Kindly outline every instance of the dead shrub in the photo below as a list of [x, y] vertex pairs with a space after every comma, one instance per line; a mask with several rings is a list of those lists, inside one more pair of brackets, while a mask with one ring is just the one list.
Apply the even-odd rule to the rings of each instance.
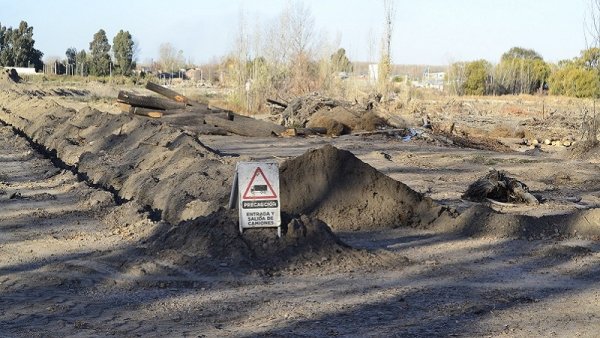
[[339, 136], [349, 131], [345, 125], [338, 121], [324, 114], [315, 114], [312, 119], [308, 122], [307, 127], [312, 128], [327, 128], [327, 134], [333, 136]]
[[372, 112], [367, 112], [361, 117], [354, 129], [358, 129], [367, 131], [371, 131], [376, 130], [387, 125], [386, 121]]
[[501, 124], [495, 126], [492, 130], [487, 133], [487, 137], [496, 138], [533, 138], [534, 134], [530, 131], [522, 127], [518, 127], [510, 126], [506, 124]]

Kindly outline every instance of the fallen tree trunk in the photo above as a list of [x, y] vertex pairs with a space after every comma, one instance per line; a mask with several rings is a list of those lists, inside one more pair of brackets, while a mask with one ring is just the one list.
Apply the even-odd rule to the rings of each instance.
[[327, 128], [324, 128], [317, 127], [313, 128], [289, 128], [284, 131], [285, 132], [280, 133], [280, 136], [292, 137], [295, 136], [304, 136], [319, 135], [323, 135], [327, 134]]
[[199, 107], [207, 108], [208, 106], [204, 104], [194, 101], [179, 93], [170, 89], [151, 82], [147, 82], [145, 88], [168, 98], [177, 102], [183, 103], [188, 106]]
[[169, 100], [151, 96], [143, 96], [123, 91], [120, 91], [118, 95], [117, 101], [121, 103], [126, 103], [132, 106], [146, 108], [163, 110], [176, 109], [180, 109], [185, 108], [185, 103], [176, 102]]
[[195, 125], [175, 126], [190, 134], [203, 135], [219, 135], [224, 136], [228, 134], [228, 133], [225, 129], [205, 124], [200, 125]]
[[155, 109], [144, 108], [131, 106], [127, 104], [123, 103], [120, 103], [120, 107], [122, 112], [124, 113], [128, 113], [140, 116], [144, 116], [148, 117], [159, 118], [163, 116], [168, 111]]
[[218, 117], [213, 114], [205, 115], [205, 123], [211, 125], [222, 128], [228, 131], [228, 132], [243, 136], [266, 137], [280, 134], [285, 131], [286, 128], [280, 125], [235, 114], [233, 114], [234, 117], [232, 121]]
[[183, 113], [164, 115], [161, 120], [168, 123], [175, 125], [188, 125], [192, 126], [205, 124], [206, 118], [208, 116], [221, 119], [228, 121], [233, 120], [233, 114], [228, 112], [218, 113], [201, 114], [190, 112], [185, 112]]

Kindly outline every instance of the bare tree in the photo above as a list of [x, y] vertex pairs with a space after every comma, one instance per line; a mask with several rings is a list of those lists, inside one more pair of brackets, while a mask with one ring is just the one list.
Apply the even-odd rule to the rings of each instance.
[[600, 48], [600, 0], [589, 0], [587, 11], [588, 11], [587, 15], [584, 19], [584, 33], [586, 48], [591, 48], [596, 47]]
[[159, 48], [159, 63], [163, 71], [167, 71], [172, 72], [181, 68], [185, 65], [185, 60], [182, 50], [177, 51], [175, 47], [170, 43], [162, 43]]
[[308, 54], [313, 46], [312, 47], [312, 42], [314, 35], [314, 19], [308, 7], [303, 2], [297, 1], [288, 5], [287, 12], [283, 14], [287, 17], [287, 28], [291, 43], [292, 53], [296, 55], [303, 54]]
[[383, 0], [384, 14], [384, 31], [382, 39], [381, 54], [378, 71], [379, 73], [378, 77], [379, 81], [380, 89], [384, 94], [388, 94], [389, 86], [389, 78], [391, 74], [391, 67], [392, 63], [391, 58], [391, 45], [393, 29], [393, 25], [395, 16], [394, 0]]

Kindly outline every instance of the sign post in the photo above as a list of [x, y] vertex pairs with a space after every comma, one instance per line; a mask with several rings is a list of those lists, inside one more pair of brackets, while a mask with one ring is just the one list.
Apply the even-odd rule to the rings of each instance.
[[239, 225], [241, 234], [247, 228], [272, 227], [277, 227], [278, 235], [281, 238], [281, 226], [279, 184], [279, 170], [277, 162], [239, 162], [236, 167], [238, 198], [239, 220]]

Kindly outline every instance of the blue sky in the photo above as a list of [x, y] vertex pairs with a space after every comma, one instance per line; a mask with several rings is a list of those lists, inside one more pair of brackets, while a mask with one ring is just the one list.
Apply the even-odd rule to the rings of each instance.
[[[184, 51], [184, 55], [199, 64], [226, 55], [233, 47], [241, 11], [250, 27], [273, 21], [286, 5], [287, 0], [140, 0], [66, 1], [0, 0], [0, 23], [5, 26], [17, 26], [20, 20], [25, 20], [34, 27], [35, 46], [44, 52], [45, 56], [63, 56], [67, 48], [88, 49], [94, 33], [103, 28], [110, 39], [121, 29], [128, 30], [139, 44], [138, 60], [142, 62], [157, 57], [160, 44], [167, 42]], [[393, 62], [404, 64], [446, 64], [451, 62], [483, 59], [496, 63], [502, 53], [514, 46], [533, 48], [547, 60], [553, 62], [578, 55], [580, 50], [585, 48], [584, 25], [588, 0], [395, 0], [396, 12], [392, 48]], [[340, 46], [346, 48], [351, 60], [367, 61], [372, 55], [369, 51], [370, 41], [379, 39], [383, 24], [383, 6], [381, 0], [303, 0], [310, 9], [315, 21], [315, 29], [332, 38], [341, 37]]]

